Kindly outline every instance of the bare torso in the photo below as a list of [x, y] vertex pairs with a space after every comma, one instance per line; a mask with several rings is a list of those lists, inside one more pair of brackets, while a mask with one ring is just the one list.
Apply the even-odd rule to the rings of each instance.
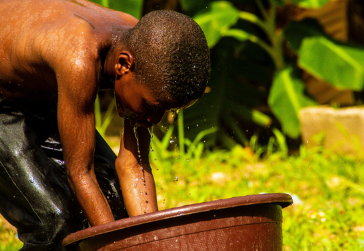
[[83, 0], [0, 0], [0, 95], [18, 102], [35, 103], [44, 103], [56, 101], [58, 91], [58, 79], [64, 75], [70, 78], [69, 83], [76, 84], [79, 73], [86, 74], [95, 74], [96, 81], [92, 85], [98, 84], [101, 72], [101, 55], [110, 48], [112, 39], [118, 32], [134, 26], [138, 20], [133, 17], [124, 13], [113, 11]]
[[[111, 49], [116, 37], [129, 28], [134, 27], [138, 20], [127, 14], [107, 9], [100, 6], [84, 0], [0, 0], [0, 95], [26, 106], [42, 107], [48, 103], [57, 101], [57, 120], [69, 184], [86, 215], [91, 225], [97, 225], [113, 221], [114, 219], [110, 208], [98, 185], [94, 171], [95, 129], [94, 104], [97, 92], [102, 86], [100, 80], [104, 77], [114, 78], [112, 68], [105, 75], [103, 69], [104, 60], [113, 64], [113, 56], [118, 53]], [[119, 162], [123, 164], [126, 160], [133, 161], [138, 170], [140, 169], [136, 157], [136, 149], [132, 151], [126, 150], [120, 154]], [[123, 192], [123, 196], [132, 208], [136, 205], [140, 208], [141, 201], [134, 198], [132, 193]], [[156, 203], [154, 182], [150, 182], [153, 186], [147, 191], [155, 196], [148, 201], [154, 201], [153, 211], [157, 210]], [[130, 145], [136, 145], [135, 138], [124, 141]], [[127, 181], [134, 182], [134, 176], [126, 176]], [[141, 214], [134, 210], [129, 210], [131, 215]], [[127, 134], [133, 135], [131, 127]]]

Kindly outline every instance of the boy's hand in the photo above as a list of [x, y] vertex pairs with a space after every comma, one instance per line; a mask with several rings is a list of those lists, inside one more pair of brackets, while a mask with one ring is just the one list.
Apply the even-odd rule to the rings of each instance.
[[[151, 169], [149, 163], [149, 148], [151, 135], [146, 127], [140, 127], [136, 128], [138, 139], [137, 141], [132, 125], [131, 127], [129, 120], [125, 119], [124, 123], [124, 127], [122, 135], [120, 149], [118, 157], [116, 161], [116, 168], [119, 178], [122, 192], [126, 208], [129, 216], [134, 216], [146, 213], [153, 212], [158, 210], [157, 206], [156, 197], [155, 185]], [[138, 142], [139, 144], [139, 150], [138, 147]]]

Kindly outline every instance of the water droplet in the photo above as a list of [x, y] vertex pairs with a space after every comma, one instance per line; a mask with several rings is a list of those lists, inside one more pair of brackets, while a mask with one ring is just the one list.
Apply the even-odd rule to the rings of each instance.
[[176, 181], [178, 181], [178, 177], [176, 175], [175, 180]]
[[196, 126], [198, 127], [198, 123]]
[[139, 164], [143, 163], [142, 162], [142, 160], [140, 151], [139, 142], [139, 138], [137, 132], [137, 127], [134, 127], [133, 129], [134, 133], [137, 143], [137, 150], [138, 152]]
[[187, 158], [186, 161], [189, 161], [189, 158]]
[[31, 177], [30, 180], [31, 183], [34, 183], [34, 177]]
[[172, 138], [170, 141], [171, 144], [175, 142], [174, 141]]
[[153, 131], [153, 127], [149, 128], [148, 129], [149, 133], [151, 137], [150, 140], [150, 146], [151, 152], [155, 152], [154, 151], [152, 148]]

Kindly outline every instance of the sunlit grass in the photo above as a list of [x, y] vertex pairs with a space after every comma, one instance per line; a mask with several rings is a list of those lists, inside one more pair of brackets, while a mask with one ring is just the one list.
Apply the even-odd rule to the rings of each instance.
[[20, 242], [16, 236], [16, 233], [15, 228], [5, 221], [3, 217], [0, 214], [0, 251], [9, 251], [18, 250], [22, 247], [22, 243]]
[[[293, 196], [294, 204], [283, 210], [283, 236], [284, 250], [362, 250], [364, 246], [364, 221], [362, 216], [364, 209], [364, 160], [348, 156], [340, 156], [327, 151], [301, 149], [299, 156], [287, 156], [281, 152], [275, 152], [264, 158], [258, 158], [250, 149], [238, 146], [231, 151], [215, 151], [207, 154], [203, 157], [181, 161], [176, 150], [176, 157], [172, 154], [164, 160], [154, 160], [158, 148], [150, 155], [157, 188], [159, 210], [178, 206], [214, 200], [261, 193], [288, 193]], [[0, 250], [18, 250], [20, 246], [13, 232], [9, 230], [5, 230], [0, 221]]]
[[294, 205], [284, 209], [283, 224], [284, 250], [362, 250], [364, 246], [364, 222], [362, 218], [364, 202], [364, 179], [364, 164], [363, 160], [347, 156], [339, 156], [327, 151], [307, 151], [303, 147], [299, 156], [283, 157], [281, 153], [276, 153], [262, 160], [251, 154], [250, 150], [237, 147], [231, 152], [214, 152], [199, 160], [184, 166], [177, 161], [158, 170], [154, 169], [154, 173], [157, 183], [158, 202], [160, 209], [164, 209], [188, 204], [260, 193], [290, 193], [294, 200]]

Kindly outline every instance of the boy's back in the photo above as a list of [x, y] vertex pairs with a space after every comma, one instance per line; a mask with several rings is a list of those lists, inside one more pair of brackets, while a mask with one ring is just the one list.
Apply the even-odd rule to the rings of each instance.
[[0, 5], [0, 91], [2, 95], [15, 101], [46, 102], [56, 101], [57, 95], [57, 80], [64, 75], [66, 84], [71, 82], [76, 83], [80, 73], [85, 74], [96, 74], [99, 78], [101, 69], [100, 54], [111, 45], [112, 33], [132, 27], [139, 21], [127, 14], [111, 10], [87, 1], [33, 0], [2, 0]]

